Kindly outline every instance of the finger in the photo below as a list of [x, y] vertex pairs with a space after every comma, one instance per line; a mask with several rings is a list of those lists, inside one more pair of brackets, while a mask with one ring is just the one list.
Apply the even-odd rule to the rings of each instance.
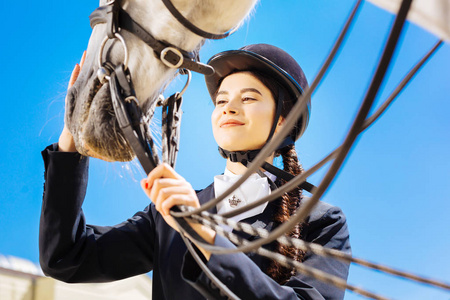
[[79, 64], [76, 64], [72, 72], [69, 82], [68, 88], [71, 88], [76, 81], [78, 77], [82, 67], [84, 64], [86, 56], [86, 51], [83, 52], [83, 53]]
[[148, 184], [147, 179], [142, 179], [140, 183], [141, 183], [141, 186], [146, 195], [151, 199], [150, 194], [150, 189], [148, 189]]
[[161, 205], [159, 212], [164, 216], [169, 216], [170, 214], [170, 210], [173, 206], [180, 205], [194, 206], [193, 204], [195, 203], [191, 196], [190, 195], [180, 194], [174, 194], [167, 198]]
[[185, 180], [182, 176], [175, 172], [175, 170], [167, 164], [165, 163], [164, 163], [159, 165], [150, 172], [147, 178], [148, 184], [150, 189], [151, 189], [155, 180], [161, 178], [167, 178], [180, 179]]
[[73, 70], [69, 81], [68, 88], [71, 88], [75, 82], [78, 76], [81, 69], [79, 65], [77, 64], [76, 64]]
[[79, 64], [81, 69], [82, 66], [83, 67], [85, 61], [86, 55], [86, 51], [84, 51], [81, 59]]
[[181, 194], [191, 194], [196, 196], [195, 192], [190, 184], [185, 181], [178, 180], [174, 179], [156, 179], [153, 185], [150, 189], [147, 179], [142, 179], [140, 183], [142, 188], [145, 193], [155, 205], [159, 210], [160, 204], [168, 197], [172, 194], [178, 193]]
[[190, 187], [186, 186], [170, 186], [159, 189], [155, 192], [155, 188], [151, 191], [151, 195], [153, 200], [158, 203], [162, 203], [164, 201], [170, 196], [175, 194], [179, 194], [194, 195], [194, 193]]
[[175, 192], [177, 188], [181, 191], [186, 191], [182, 193], [189, 193], [193, 191], [191, 186], [190, 185], [190, 184], [183, 180], [168, 178], [161, 178], [154, 180], [152, 187], [150, 189], [150, 198], [154, 200], [155, 202], [161, 190], [166, 189], [173, 187], [170, 191], [174, 190]]
[[151, 192], [151, 198], [154, 203], [157, 210], [160, 210], [163, 203], [170, 197], [174, 195], [187, 195], [193, 199], [193, 200], [196, 199], [193, 195], [192, 191], [189, 187], [185, 186], [169, 186], [171, 187], [167, 187], [160, 189], [158, 189], [155, 193], [154, 188]]

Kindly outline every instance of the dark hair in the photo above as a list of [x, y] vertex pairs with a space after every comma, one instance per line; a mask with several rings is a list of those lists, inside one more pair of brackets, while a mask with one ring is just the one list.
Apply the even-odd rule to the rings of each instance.
[[[278, 225], [287, 221], [295, 212], [300, 205], [302, 197], [302, 191], [298, 186], [289, 192], [282, 195], [280, 200], [278, 209], [273, 216], [273, 221]], [[276, 156], [282, 155], [283, 165], [283, 170], [296, 176], [302, 173], [303, 169], [298, 160], [297, 154], [294, 145], [289, 145], [276, 151]], [[295, 275], [296, 271], [292, 268], [288, 268], [281, 265], [277, 261], [272, 261], [266, 273], [271, 276], [276, 281], [281, 284], [286, 283], [290, 277]], [[299, 262], [303, 261], [306, 252], [293, 246], [286, 246], [279, 243], [275, 242], [277, 252], [283, 255]], [[301, 233], [304, 223], [297, 223], [286, 235], [293, 238], [301, 239]], [[277, 179], [276, 184], [278, 187], [283, 185], [287, 182], [282, 179]]]
[[292, 109], [294, 101], [288, 97], [289, 94], [287, 90], [275, 80], [265, 74], [258, 71], [254, 71], [250, 70], [248, 72], [258, 79], [262, 83], [270, 90], [273, 97], [276, 102], [282, 101], [282, 105], [281, 114], [282, 117], [286, 118], [288, 114]]
[[[288, 220], [294, 213], [301, 203], [302, 195], [302, 190], [298, 187], [285, 194], [280, 199], [278, 208], [273, 217], [273, 221], [278, 225]], [[249, 70], [249, 72], [265, 85], [270, 90], [275, 101], [283, 101], [282, 105], [281, 116], [285, 118], [291, 110], [294, 102], [288, 98], [289, 94], [286, 89], [275, 80], [260, 72]], [[299, 161], [294, 145], [293, 144], [276, 151], [275, 156], [282, 156], [284, 171], [296, 176], [302, 173], [303, 169]], [[295, 269], [285, 267], [272, 260], [266, 272], [269, 276], [280, 284], [284, 284], [296, 273]], [[304, 258], [306, 252], [292, 246], [286, 246], [279, 243], [275, 242], [276, 251], [281, 254], [294, 260], [301, 262]], [[290, 231], [286, 235], [293, 238], [300, 238], [303, 223], [299, 223]], [[276, 184], [278, 187], [283, 185], [287, 182], [282, 179], [277, 179]]]

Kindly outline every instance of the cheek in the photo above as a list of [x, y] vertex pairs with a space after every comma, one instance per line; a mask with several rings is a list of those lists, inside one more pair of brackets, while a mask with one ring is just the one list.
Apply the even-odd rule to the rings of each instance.
[[274, 113], [270, 106], [266, 107], [261, 107], [260, 109], [252, 111], [251, 113], [252, 115], [252, 119], [255, 125], [256, 125], [263, 130], [269, 128], [271, 128], [273, 121], [274, 117]]
[[216, 108], [215, 108], [212, 113], [211, 116], [211, 123], [213, 130], [217, 127], [218, 121], [219, 120], [221, 115], [220, 111]]
[[217, 119], [218, 114], [219, 116], [219, 111], [217, 107], [216, 106], [212, 112], [211, 117], [211, 119], [212, 121], [216, 119]]

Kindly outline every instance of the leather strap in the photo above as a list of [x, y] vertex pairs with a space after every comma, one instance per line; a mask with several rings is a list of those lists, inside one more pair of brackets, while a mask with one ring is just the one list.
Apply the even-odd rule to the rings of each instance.
[[[198, 53], [185, 51], [167, 42], [157, 40], [141, 26], [133, 20], [129, 14], [119, 7], [115, 7], [115, 1], [114, 4], [97, 8], [90, 16], [90, 24], [92, 28], [101, 23], [107, 23], [108, 28], [107, 30], [109, 39], [110, 37], [110, 30], [117, 30], [119, 27], [135, 35], [154, 50], [156, 57], [160, 59], [164, 64], [172, 68], [187, 69], [206, 75], [210, 75], [214, 74], [214, 69], [210, 66], [197, 61]], [[112, 16], [114, 11], [116, 16]], [[114, 38], [114, 34], [112, 34], [112, 38]]]
[[[270, 164], [266, 162], [261, 166], [264, 170], [265, 170], [287, 181], [289, 181], [296, 177], [295, 176]], [[299, 189], [300, 188], [309, 192], [309, 193], [313, 193], [312, 192], [315, 187], [314, 185], [306, 181], [299, 185]]]
[[138, 105], [135, 101], [126, 101], [126, 97], [134, 97], [134, 90], [131, 83], [127, 77], [128, 75], [121, 63], [110, 76], [109, 82], [113, 107], [120, 127], [128, 142], [135, 153], [145, 172], [149, 174], [156, 166], [152, 151], [150, 149], [144, 135], [145, 129], [142, 122], [141, 111]]
[[[278, 124], [278, 121], [281, 116], [282, 109], [284, 98], [285, 96], [282, 88], [278, 88], [278, 94], [279, 92], [278, 98], [276, 102], [276, 110], [275, 115], [272, 126], [271, 130], [268, 137], [267, 143], [270, 141], [274, 134]], [[283, 144], [280, 148], [284, 147]]]
[[192, 23], [181, 14], [175, 7], [170, 0], [162, 0], [162, 1], [166, 7], [171, 13], [181, 24], [192, 32], [204, 38], [209, 39], [222, 39], [227, 37], [233, 33], [235, 30], [236, 32], [237, 27], [233, 28], [229, 31], [225, 33], [221, 34], [216, 34], [207, 32], [199, 28]]
[[254, 158], [259, 154], [260, 150], [242, 151], [230, 151], [223, 149], [220, 147], [218, 147], [219, 152], [221, 156], [233, 162], [239, 162], [245, 165], [249, 162], [253, 161]]
[[176, 159], [178, 151], [180, 125], [182, 113], [181, 107], [182, 103], [182, 97], [179, 93], [175, 93], [168, 98], [162, 108], [162, 144], [163, 154], [167, 163], [175, 168]]
[[[223, 149], [219, 146], [219, 153], [225, 158], [229, 159], [233, 162], [239, 162], [246, 166], [254, 160], [261, 150], [239, 151], [230, 151]], [[295, 176], [289, 173], [266, 162], [261, 166], [265, 170], [287, 181], [289, 181], [295, 177]], [[315, 187], [315, 186], [310, 183], [306, 181], [298, 186], [311, 193]], [[281, 149], [288, 145], [294, 144], [292, 137], [287, 137], [284, 141], [277, 149]]]
[[[176, 68], [183, 69], [188, 69], [204, 75], [210, 75], [214, 74], [214, 70], [211, 66], [195, 61], [195, 57], [198, 56], [196, 52], [187, 52], [177, 47], [166, 42], [160, 41], [156, 39], [149, 33], [131, 18], [129, 14], [122, 9], [119, 11], [119, 23], [121, 28], [134, 34], [153, 49], [156, 55], [159, 59], [164, 60], [175, 66], [180, 65]], [[177, 52], [178, 50], [181, 54], [181, 57]], [[181, 64], [178, 63], [182, 60]]]

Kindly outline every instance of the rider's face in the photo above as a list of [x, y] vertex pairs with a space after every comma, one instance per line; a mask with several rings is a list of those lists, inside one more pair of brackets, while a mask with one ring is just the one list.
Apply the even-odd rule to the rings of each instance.
[[219, 88], [215, 101], [216, 106], [211, 116], [213, 132], [216, 141], [221, 148], [231, 151], [244, 151], [248, 150], [261, 149], [267, 141], [273, 122], [275, 111], [275, 102], [271, 92], [261, 81], [248, 72], [241, 72], [230, 75], [223, 80]]

